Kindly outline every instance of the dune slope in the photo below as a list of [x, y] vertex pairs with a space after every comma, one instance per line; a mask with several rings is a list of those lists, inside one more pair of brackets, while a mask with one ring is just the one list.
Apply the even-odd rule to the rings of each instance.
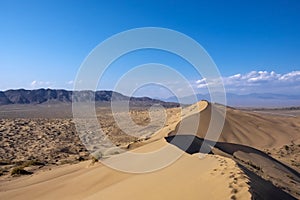
[[[100, 164], [93, 166], [87, 167], [87, 162], [62, 167], [49, 171], [40, 173], [20, 179], [15, 179], [8, 182], [1, 182], [0, 188], [0, 199], [92, 199], [179, 199], [250, 199], [249, 187], [247, 183], [247, 178], [231, 159], [225, 158], [218, 156], [208, 156], [200, 160], [197, 154], [193, 155], [185, 154], [170, 166], [151, 173], [136, 174], [120, 172]], [[136, 150], [145, 152], [156, 148], [157, 143], [169, 144], [162, 140], [144, 146]], [[143, 164], [148, 165], [147, 159]], [[178, 151], [175, 147], [173, 151]]]
[[[186, 150], [189, 153], [198, 152], [203, 143], [205, 148], [213, 153], [230, 157], [246, 169], [251, 172], [253, 176], [258, 176], [264, 180], [269, 181], [275, 186], [281, 189], [290, 195], [295, 198], [300, 198], [300, 178], [297, 166], [285, 162], [286, 159], [275, 160], [272, 156], [276, 149], [292, 149], [291, 146], [295, 149], [300, 146], [300, 120], [296, 117], [289, 117], [265, 115], [247, 111], [243, 111], [230, 108], [226, 108], [226, 115], [223, 129], [218, 140], [211, 141], [209, 136], [205, 135], [208, 132], [209, 124], [211, 120], [211, 113], [215, 112], [217, 121], [225, 115], [219, 111], [220, 105], [208, 104], [206, 108], [199, 113], [196, 113], [186, 117], [176, 125], [174, 131], [171, 131], [167, 140], [172, 143], [172, 139], [175, 135], [185, 137], [184, 142], [177, 141], [177, 147], [182, 148], [187, 140], [194, 140], [185, 138], [197, 136], [200, 141], [198, 145], [193, 145]], [[290, 150], [289, 155], [290, 160], [297, 162], [299, 158], [296, 151]], [[198, 122], [199, 125], [197, 131], [192, 130], [192, 126]], [[202, 143], [205, 137], [206, 142]], [[213, 145], [215, 148], [211, 149]]]
[[[247, 145], [252, 147], [261, 149], [268, 148], [280, 147], [286, 144], [296, 143], [300, 144], [300, 122], [299, 118], [291, 117], [274, 116], [261, 114], [248, 111], [243, 111], [230, 108], [226, 108], [226, 115], [223, 129], [219, 138], [218, 141], [223, 142], [229, 142], [231, 143]], [[213, 112], [217, 113], [215, 118], [222, 118], [222, 114], [217, 108], [221, 106], [213, 105], [209, 103], [202, 111], [184, 118], [169, 135], [182, 134], [195, 134], [190, 128], [192, 124], [197, 123], [196, 119], [201, 118], [198, 122], [198, 128], [196, 135], [201, 138], [205, 138], [211, 119], [211, 113]], [[178, 126], [182, 127], [180, 131], [178, 131]]]

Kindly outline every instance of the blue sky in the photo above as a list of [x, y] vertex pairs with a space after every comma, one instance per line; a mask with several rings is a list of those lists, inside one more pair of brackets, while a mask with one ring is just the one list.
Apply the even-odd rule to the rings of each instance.
[[[190, 36], [202, 45], [214, 60], [224, 78], [225, 85], [228, 90], [235, 93], [268, 92], [282, 93], [287, 91], [291, 93], [300, 93], [300, 1], [294, 0], [272, 1], [222, 1], [95, 1], [88, 0], [46, 1], [30, 1], [0, 0], [0, 90], [5, 90], [11, 88], [26, 88], [30, 89], [43, 87], [71, 89], [73, 81], [82, 62], [92, 49], [110, 36], [129, 29], [141, 27], [162, 27], [176, 30]], [[120, 59], [107, 74], [99, 88], [104, 89], [111, 89], [115, 82], [127, 70], [136, 65], [151, 62], [168, 64], [184, 74], [200, 93], [205, 84], [205, 79], [196, 75], [189, 65], [175, 56], [160, 51], [143, 51]], [[120, 66], [124, 66], [121, 71]]]

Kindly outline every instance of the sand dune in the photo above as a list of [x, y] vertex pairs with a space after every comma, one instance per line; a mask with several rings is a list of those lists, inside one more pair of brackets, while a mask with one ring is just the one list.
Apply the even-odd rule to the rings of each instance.
[[[116, 171], [101, 164], [88, 167], [88, 162], [62, 167], [45, 172], [41, 172], [30, 177], [25, 177], [21, 180], [17, 179], [5, 183], [1, 183], [1, 190], [0, 195], [1, 199], [101, 199], [203, 199], [228, 199], [232, 198], [245, 199], [250, 199], [250, 194], [248, 191], [247, 178], [231, 159], [215, 156], [208, 156], [201, 160], [195, 155], [184, 154], [180, 159], [168, 167], [152, 173], [138, 174], [131, 174]], [[152, 145], [156, 146], [155, 142], [149, 145], [145, 148], [151, 148]], [[139, 149], [143, 151], [143, 147]]]
[[[292, 199], [293, 197], [300, 198], [300, 184], [299, 165], [294, 165], [299, 162], [299, 154], [297, 153], [300, 145], [300, 121], [298, 117], [275, 116], [259, 114], [253, 112], [237, 110], [232, 108], [227, 108], [226, 116], [224, 126], [219, 138], [213, 141], [206, 141], [204, 147], [213, 153], [230, 157], [238, 163], [263, 179], [269, 181], [278, 188], [274, 188], [273, 194], [280, 188], [286, 192]], [[203, 141], [208, 131], [212, 111], [217, 113], [216, 117], [222, 118], [222, 112], [219, 112], [220, 105], [215, 105], [209, 104], [202, 112], [193, 114], [185, 118], [177, 124], [174, 130], [170, 132], [169, 136], [179, 135], [180, 136], [188, 137], [192, 134], [196, 135], [199, 140]], [[275, 156], [278, 160], [274, 159], [271, 155], [276, 154], [276, 150], [288, 149], [293, 148], [288, 156], [291, 162], [286, 162], [286, 160]], [[177, 140], [177, 146], [189, 152], [198, 152], [202, 143], [193, 147], [193, 145], [188, 148], [183, 145], [191, 142]], [[191, 128], [198, 118], [200, 114], [199, 127], [195, 133]], [[170, 137], [167, 139], [172, 143]], [[213, 144], [215, 148], [212, 149]]]
[[[214, 148], [212, 148], [213, 141], [205, 140], [205, 147], [212, 153], [200, 159], [199, 151], [208, 128], [212, 111], [217, 113], [217, 117], [222, 118], [223, 114], [220, 110], [220, 105], [212, 105], [204, 100], [191, 106], [184, 108], [181, 113], [176, 109], [169, 111], [171, 115], [164, 127], [145, 140], [136, 141], [127, 146], [130, 151], [103, 160], [103, 164], [99, 163], [92, 165], [88, 162], [58, 167], [45, 171], [39, 171], [33, 175], [16, 178], [9, 180], [0, 180], [0, 199], [7, 199], [248, 199], [252, 198], [263, 199], [295, 199], [300, 197], [299, 186], [300, 185], [298, 168], [290, 162], [280, 158], [276, 160], [271, 156], [276, 155], [279, 149], [288, 147], [284, 154], [296, 162], [298, 158], [291, 149], [298, 149], [300, 139], [299, 135], [300, 125], [299, 117], [270, 116], [248, 111], [243, 111], [227, 108], [224, 128]], [[122, 168], [122, 170], [131, 172], [142, 169], [149, 173], [128, 173], [119, 171], [112, 168]], [[191, 128], [195, 124], [200, 124], [195, 134]], [[192, 145], [188, 148], [183, 148], [187, 141]], [[133, 154], [138, 154], [142, 155], [141, 159], [137, 159]]]
[[[223, 142], [229, 142], [238, 144], [242, 144], [261, 149], [268, 148], [273, 148], [280, 147], [286, 144], [300, 143], [300, 119], [293, 117], [273, 116], [261, 114], [248, 111], [243, 111], [230, 108], [227, 108], [225, 121], [223, 129], [218, 141]], [[201, 138], [205, 138], [211, 118], [211, 112], [216, 112], [217, 113], [216, 117], [221, 117], [222, 113], [218, 112], [218, 106], [216, 105], [209, 104], [202, 112], [191, 115], [183, 119], [176, 127], [175, 131], [174, 131], [168, 135], [183, 134], [193, 134], [193, 131], [190, 131], [191, 124], [197, 123], [195, 119], [198, 119], [199, 115], [200, 115], [199, 127], [196, 135]], [[182, 132], [178, 132], [179, 124], [181, 127]]]

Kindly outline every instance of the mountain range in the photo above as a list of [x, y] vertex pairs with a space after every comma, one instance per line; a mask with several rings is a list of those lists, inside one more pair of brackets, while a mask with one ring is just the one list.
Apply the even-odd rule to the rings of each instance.
[[159, 104], [165, 107], [175, 107], [180, 105], [175, 102], [165, 102], [161, 100], [154, 99], [147, 97], [129, 97], [117, 92], [111, 91], [88, 91], [90, 90], [82, 91], [71, 91], [59, 89], [42, 89], [32, 90], [18, 89], [16, 90], [0, 91], [0, 105], [19, 104], [32, 104], [55, 103], [64, 103], [92, 101], [99, 102], [122, 101], [130, 101], [130, 105], [140, 105], [147, 106], [157, 104]]
[[[99, 102], [122, 101], [126, 101], [130, 100], [130, 104], [133, 105], [150, 106], [155, 104], [159, 104], [165, 107], [174, 107], [179, 106], [179, 103], [184, 104], [194, 104], [196, 101], [205, 100], [212, 102], [210, 94], [196, 94], [196, 98], [193, 96], [182, 97], [179, 102], [178, 98], [174, 96], [167, 98], [134, 97], [130, 97], [117, 92], [104, 90], [98, 91], [71, 91], [60, 89], [42, 89], [32, 90], [18, 89], [14, 90], [0, 91], [0, 105], [19, 104], [32, 104], [55, 103], [64, 103], [91, 101]], [[283, 107], [300, 106], [300, 94], [284, 94], [262, 93], [264, 94], [257, 93], [245, 94], [241, 95], [230, 93], [226, 93], [226, 105], [236, 107]], [[220, 94], [215, 95], [220, 97]]]

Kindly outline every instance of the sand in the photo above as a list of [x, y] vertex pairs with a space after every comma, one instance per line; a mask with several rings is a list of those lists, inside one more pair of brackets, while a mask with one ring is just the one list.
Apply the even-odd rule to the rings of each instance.
[[[43, 168], [30, 175], [18, 177], [0, 178], [0, 199], [249, 199], [253, 198], [262, 199], [295, 199], [300, 197], [299, 180], [299, 160], [300, 124], [300, 118], [296, 116], [291, 117], [264, 114], [227, 108], [227, 112], [224, 129], [214, 148], [211, 149], [212, 154], [199, 158], [203, 154], [196, 152], [186, 152], [182, 150], [175, 144], [168, 143], [165, 138], [179, 133], [184, 138], [190, 134], [191, 124], [200, 123], [200, 128], [194, 133], [197, 137], [193, 143], [193, 148], [200, 148], [207, 130], [210, 119], [211, 109], [220, 113], [218, 117], [222, 117], [222, 112], [219, 112], [220, 105], [214, 105], [204, 101], [182, 109], [176, 108], [168, 110], [168, 118], [163, 127], [152, 134], [142, 138], [128, 143], [128, 153], [111, 156], [105, 159], [103, 163], [92, 164], [88, 161], [49, 168]], [[137, 171], [141, 169], [148, 173], [129, 173], [116, 170], [105, 165], [128, 171]], [[130, 156], [134, 154], [143, 155], [141, 159], [136, 160]], [[200, 121], [195, 121], [197, 115], [201, 115]], [[181, 122], [181, 132], [177, 131]], [[142, 120], [147, 124], [147, 120]]]
[[200, 199], [228, 199], [232, 198], [245, 199], [250, 199], [249, 187], [247, 184], [247, 178], [231, 159], [215, 156], [209, 156], [200, 160], [197, 155], [192, 155], [185, 154], [171, 166], [152, 173], [138, 174], [123, 173], [116, 171], [101, 164], [96, 164], [93, 166], [89, 166], [89, 162], [84, 162], [72, 165], [59, 167], [50, 171], [40, 172], [30, 177], [25, 177], [21, 179], [16, 179], [9, 182], [1, 183], [1, 187], [0, 195], [1, 199]]
[[[265, 115], [261, 113], [259, 114], [254, 112], [237, 110], [238, 109], [226, 108], [226, 117], [224, 126], [222, 132], [218, 141], [223, 142], [227, 142], [246, 145], [260, 149], [273, 148], [277, 148], [287, 144], [292, 144], [292, 142], [299, 144], [300, 142], [300, 122], [299, 117], [292, 117]], [[183, 131], [178, 133], [176, 130], [169, 135], [190, 133], [189, 128], [195, 123], [195, 119], [200, 115], [199, 128], [196, 134], [199, 138], [204, 138], [207, 132], [211, 117], [211, 113], [213, 109], [217, 113], [217, 117], [221, 117], [222, 113], [218, 113], [218, 106], [210, 104], [200, 114], [198, 113], [188, 116], [181, 122]]]
[[[216, 140], [207, 142], [213, 144], [217, 142], [212, 150], [216, 154], [223, 155], [234, 159], [237, 163], [259, 176], [262, 180], [266, 180], [272, 183], [272, 185], [283, 191], [282, 195], [291, 198], [300, 198], [300, 187], [299, 164], [300, 160], [299, 156], [300, 144], [300, 118], [293, 116], [283, 116], [258, 113], [247, 111], [243, 111], [231, 108], [226, 108], [226, 119], [220, 137]], [[191, 135], [192, 133], [201, 139], [205, 137], [208, 129], [208, 125], [211, 119], [211, 112], [217, 113], [217, 118], [222, 118], [222, 113], [220, 110], [220, 105], [209, 104], [202, 112], [193, 114], [184, 118], [181, 122], [176, 125], [175, 130], [170, 132], [169, 136], [173, 136], [177, 134], [182, 135]], [[199, 127], [195, 133], [191, 129], [198, 117], [200, 115]], [[280, 196], [281, 194], [276, 195]]]

